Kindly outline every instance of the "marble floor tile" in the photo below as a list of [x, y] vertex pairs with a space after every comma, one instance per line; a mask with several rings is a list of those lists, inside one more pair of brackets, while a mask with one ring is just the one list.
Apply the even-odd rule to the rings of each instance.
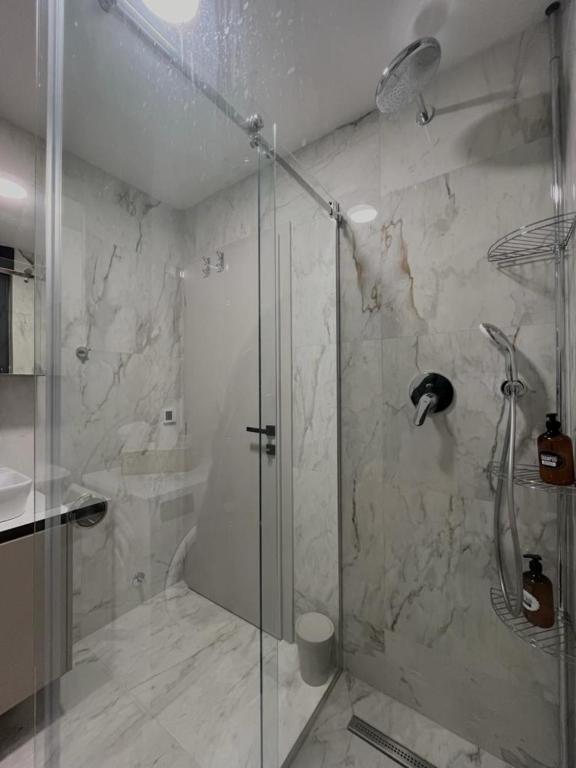
[[148, 716], [155, 719], [204, 768], [220, 768], [231, 764], [251, 768], [258, 764], [260, 712], [259, 707], [260, 683], [259, 670], [260, 646], [258, 629], [182, 585], [177, 584], [86, 638], [83, 642], [110, 670], [116, 681]]
[[104, 664], [88, 651], [84, 649], [75, 654], [74, 668], [61, 679], [56, 694], [61, 714], [55, 724], [39, 733], [35, 745], [32, 737], [0, 761], [1, 768], [79, 768], [160, 768], [200, 768], [193, 756], [185, 751], [154, 719], [147, 716], [132, 698], [121, 690]]
[[[256, 628], [179, 583], [149, 600], [74, 645], [74, 667], [59, 683], [59, 699], [62, 715], [53, 730], [57, 746], [46, 746], [50, 733], [43, 732], [33, 745], [31, 712], [15, 712], [1, 718], [0, 733], [7, 734], [5, 745], [0, 738], [0, 768], [119, 768], [257, 768], [260, 764], [260, 635]], [[305, 684], [299, 673], [296, 645], [273, 641], [272, 686], [267, 689], [278, 699], [278, 740], [273, 746], [284, 760], [329, 686], [312, 687]], [[52, 762], [57, 752], [61, 762]], [[34, 765], [34, 747], [38, 755]]]
[[355, 714], [439, 768], [446, 766], [453, 768], [508, 768], [504, 762], [455, 735], [409, 708], [346, 673], [340, 678], [321, 713], [314, 728], [308, 737], [293, 764], [294, 768], [392, 768], [395, 763], [347, 731], [347, 725], [351, 716]]

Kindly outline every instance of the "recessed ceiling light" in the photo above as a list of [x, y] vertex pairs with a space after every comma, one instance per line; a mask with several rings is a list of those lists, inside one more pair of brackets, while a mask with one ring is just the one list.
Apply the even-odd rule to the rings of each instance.
[[377, 209], [370, 205], [365, 204], [361, 204], [352, 207], [348, 210], [347, 215], [354, 223], [368, 223], [372, 221], [377, 217], [378, 213]]
[[144, 0], [145, 4], [155, 15], [169, 23], [174, 24], [183, 24], [191, 21], [197, 14], [200, 0]]
[[6, 177], [0, 177], [0, 196], [4, 198], [16, 200], [21, 200], [27, 198], [27, 193], [24, 187], [20, 184]]

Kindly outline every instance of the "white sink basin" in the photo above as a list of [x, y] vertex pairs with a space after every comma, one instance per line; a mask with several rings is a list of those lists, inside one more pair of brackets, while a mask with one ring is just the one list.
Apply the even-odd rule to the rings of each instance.
[[0, 467], [0, 522], [12, 519], [18, 517], [24, 513], [26, 501], [32, 486], [32, 479], [8, 467]]

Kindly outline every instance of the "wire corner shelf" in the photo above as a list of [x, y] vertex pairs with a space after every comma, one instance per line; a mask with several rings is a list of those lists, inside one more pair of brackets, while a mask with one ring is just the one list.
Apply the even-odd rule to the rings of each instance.
[[[527, 464], [516, 464], [514, 476], [514, 481], [515, 485], [525, 487], [555, 495], [566, 495], [576, 497], [576, 484], [566, 486], [549, 484], [541, 480], [538, 466]], [[505, 479], [507, 475], [507, 469], [498, 463], [493, 463], [488, 466], [488, 472], [494, 479]]]
[[498, 618], [516, 635], [525, 642], [551, 656], [558, 656], [561, 652], [571, 663], [576, 664], [576, 648], [574, 628], [570, 617], [566, 614], [557, 612], [554, 625], [549, 628], [537, 627], [526, 619], [523, 614], [516, 618], [509, 612], [500, 588], [493, 585], [490, 590], [490, 597], [492, 606]]
[[505, 235], [495, 242], [488, 250], [488, 261], [497, 264], [499, 269], [550, 260], [555, 258], [561, 250], [565, 249], [574, 232], [576, 225], [576, 211], [546, 218], [519, 228]]

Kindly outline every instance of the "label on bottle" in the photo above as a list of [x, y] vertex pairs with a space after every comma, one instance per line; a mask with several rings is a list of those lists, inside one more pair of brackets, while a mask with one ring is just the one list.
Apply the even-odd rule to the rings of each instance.
[[540, 452], [540, 462], [542, 466], [547, 468], [558, 469], [563, 466], [564, 462], [561, 456], [555, 453], [545, 452]]
[[531, 594], [525, 590], [523, 590], [523, 606], [525, 610], [532, 612], [538, 611], [540, 608], [540, 604], [538, 600]]

